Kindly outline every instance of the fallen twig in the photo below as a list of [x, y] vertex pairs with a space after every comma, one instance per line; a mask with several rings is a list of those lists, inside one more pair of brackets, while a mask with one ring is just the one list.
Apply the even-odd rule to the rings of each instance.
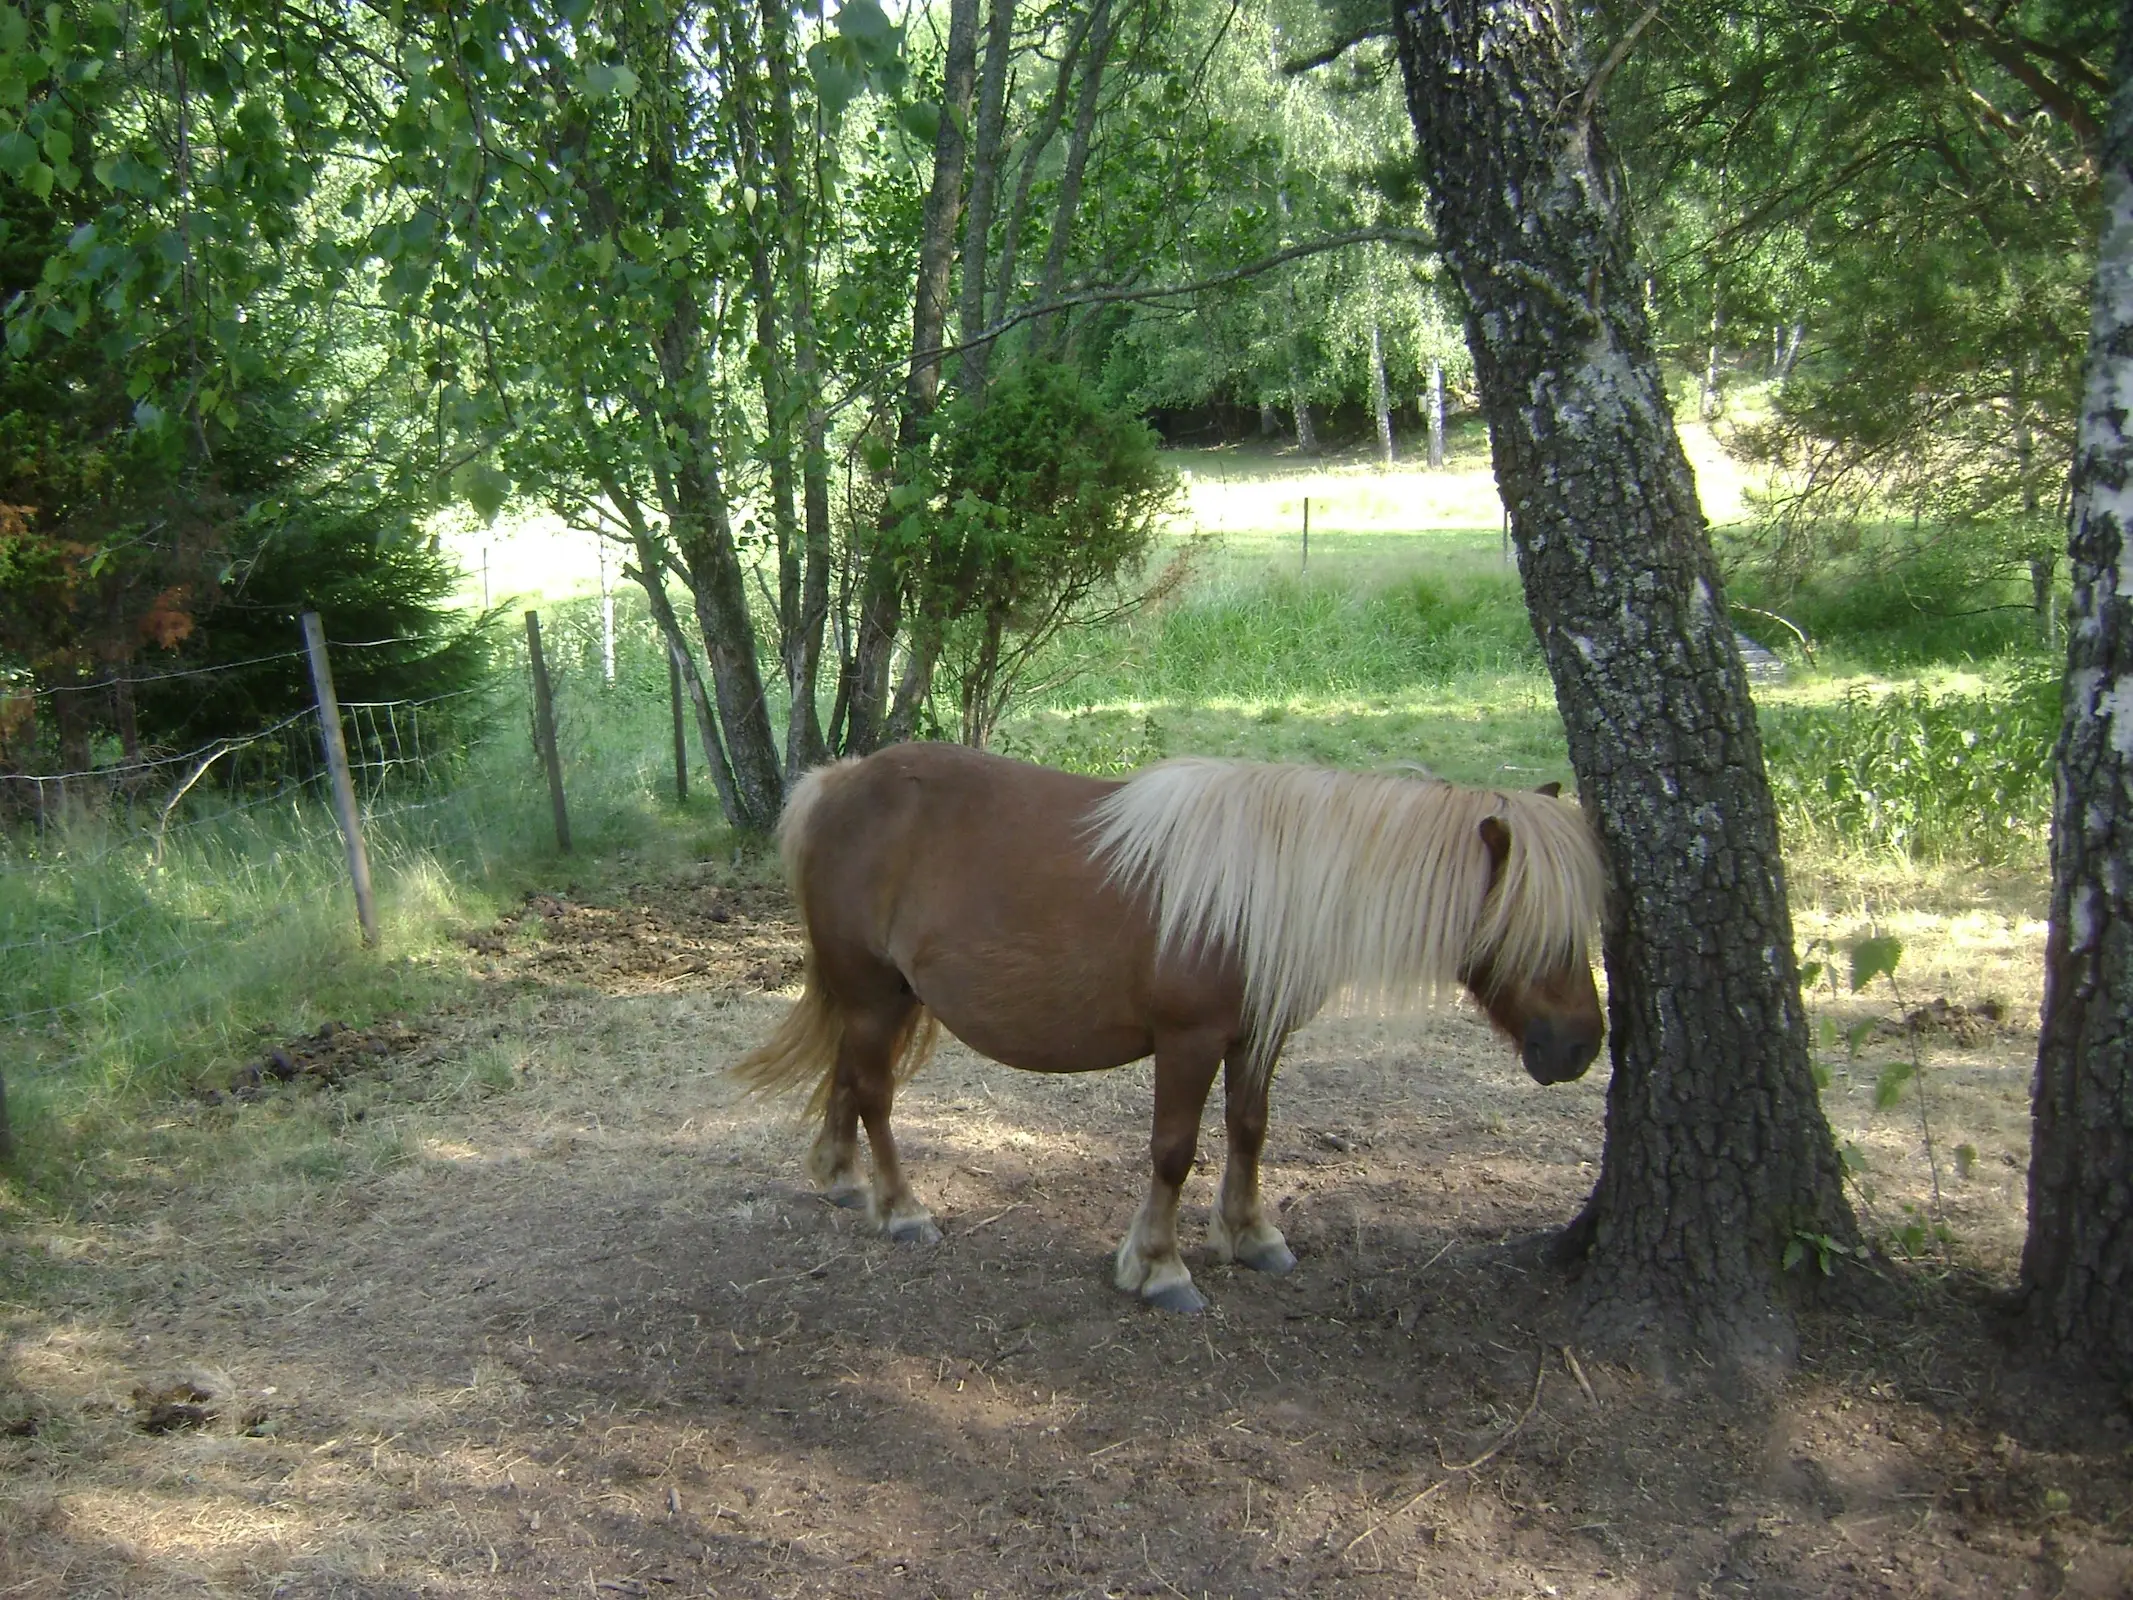
[[1571, 1347], [1565, 1344], [1561, 1349], [1561, 1354], [1568, 1369], [1582, 1391], [1596, 1411], [1601, 1407], [1595, 1392]]
[[1025, 1202], [1018, 1200], [999, 1211], [973, 1224], [963, 1231], [966, 1236], [979, 1230], [1000, 1219], [1014, 1210], [1020, 1208]]
[[1486, 1450], [1468, 1462], [1445, 1468], [1446, 1476], [1424, 1487], [1399, 1507], [1367, 1528], [1344, 1547], [1344, 1555], [1379, 1532], [1458, 1476], [1474, 1471], [1495, 1457], [1517, 1436], [1536, 1411], [1541, 1397], [1546, 1366], [1546, 1354], [1544, 1346], [1537, 1361], [1535, 1384], [1528, 1405], [1507, 1431]]

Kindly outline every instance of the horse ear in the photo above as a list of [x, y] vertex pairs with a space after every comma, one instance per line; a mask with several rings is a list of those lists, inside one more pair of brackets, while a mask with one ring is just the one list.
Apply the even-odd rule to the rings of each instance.
[[1511, 833], [1498, 817], [1492, 815], [1482, 818], [1477, 829], [1491, 860], [1491, 883], [1501, 875], [1511, 847]]
[[1535, 792], [1551, 799], [1560, 798], [1563, 785], [1557, 781], [1550, 781], [1537, 787]]

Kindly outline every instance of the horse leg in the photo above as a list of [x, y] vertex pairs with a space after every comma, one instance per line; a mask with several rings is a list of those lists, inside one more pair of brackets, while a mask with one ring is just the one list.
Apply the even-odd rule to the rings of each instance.
[[805, 1168], [826, 1199], [842, 1208], [865, 1207], [870, 1189], [860, 1169], [857, 1140], [859, 1109], [838, 1067], [833, 1065], [826, 1101], [823, 1125], [806, 1158]]
[[1207, 1302], [1195, 1287], [1177, 1248], [1176, 1219], [1182, 1187], [1195, 1157], [1201, 1113], [1224, 1047], [1220, 1039], [1198, 1035], [1159, 1040], [1155, 1055], [1155, 1099], [1151, 1148], [1151, 1179], [1147, 1195], [1117, 1253], [1114, 1277], [1116, 1287], [1139, 1295], [1162, 1310], [1191, 1313], [1203, 1310]]
[[1275, 1051], [1261, 1052], [1248, 1041], [1231, 1052], [1225, 1063], [1226, 1118], [1229, 1151], [1218, 1201], [1210, 1221], [1210, 1241], [1219, 1259], [1235, 1261], [1252, 1269], [1279, 1275], [1293, 1269], [1296, 1260], [1282, 1233], [1265, 1218], [1259, 1188], [1259, 1164], [1268, 1122], [1268, 1102]]
[[[837, 1135], [850, 1139], [848, 1117], [864, 1124], [873, 1160], [873, 1180], [868, 1209], [871, 1220], [893, 1240], [938, 1243], [942, 1236], [927, 1209], [917, 1200], [903, 1174], [889, 1122], [895, 1087], [894, 1068], [917, 1008], [917, 1001], [904, 991], [892, 1006], [848, 1014], [830, 1097], [829, 1111], [818, 1147], [828, 1141], [834, 1152]], [[856, 1182], [856, 1159], [849, 1170]]]

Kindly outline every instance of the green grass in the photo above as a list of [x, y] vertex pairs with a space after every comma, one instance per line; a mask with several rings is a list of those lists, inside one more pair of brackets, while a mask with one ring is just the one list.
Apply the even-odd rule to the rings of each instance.
[[[559, 727], [576, 853], [558, 856], [548, 801], [530, 745], [522, 677], [507, 675], [481, 738], [452, 763], [448, 783], [409, 782], [373, 797], [364, 829], [379, 901], [380, 948], [362, 947], [338, 829], [313, 790], [267, 802], [197, 790], [174, 818], [159, 859], [143, 832], [90, 812], [0, 841], [0, 1050], [18, 1153], [14, 1183], [54, 1198], [123, 1179], [129, 1162], [155, 1161], [139, 1123], [141, 1107], [221, 1081], [266, 1046], [334, 1020], [360, 1027], [386, 1014], [423, 1012], [464, 989], [464, 952], [453, 936], [492, 921], [526, 891], [661, 873], [730, 846], [706, 785], [686, 811], [673, 805], [664, 666], [626, 655], [631, 672], [609, 687], [597, 673], [597, 631], [569, 606], [553, 611]], [[344, 1159], [331, 1153], [340, 1133], [321, 1113], [277, 1120], [291, 1171]], [[501, 1069], [475, 1062], [468, 1091], [480, 1091]], [[594, 639], [591, 671], [582, 659], [586, 633]]]
[[[262, 1038], [436, 1007], [470, 983], [457, 931], [487, 924], [531, 887], [597, 889], [733, 849], [700, 770], [686, 810], [673, 804], [666, 665], [635, 590], [621, 585], [618, 679], [601, 680], [597, 601], [581, 596], [569, 540], [548, 537], [545, 575], [492, 561], [492, 585], [540, 595], [577, 851], [560, 859], [527, 729], [522, 665], [507, 670], [485, 731], [440, 786], [386, 796], [369, 833], [386, 928], [381, 952], [358, 944], [336, 829], [318, 806], [277, 804], [219, 817], [205, 795], [189, 803], [157, 864], [141, 839], [93, 818], [0, 845], [0, 1048], [22, 1155], [0, 1186], [0, 1214], [30, 1193], [56, 1205], [196, 1157], [241, 1134], [143, 1114], [257, 1055]], [[1173, 754], [1212, 753], [1370, 768], [1415, 763], [1459, 782], [1528, 785], [1571, 778], [1560, 722], [1513, 568], [1504, 561], [1493, 485], [1470, 440], [1446, 474], [1271, 463], [1264, 452], [1182, 452], [1195, 514], [1220, 537], [1162, 609], [1064, 643], [1045, 666], [1055, 685], [1008, 717], [995, 740], [1002, 752], [1089, 772], [1121, 773]], [[1813, 668], [1791, 647], [1792, 680], [1757, 693], [1787, 848], [1828, 875], [1896, 860], [2036, 870], [2042, 858], [2057, 665], [2033, 643], [2027, 613], [1928, 560], [1788, 595], [1784, 609], [1821, 643]], [[387, 1119], [355, 1128], [347, 1095], [295, 1097], [243, 1122], [249, 1163], [292, 1191], [402, 1159]], [[512, 1059], [476, 1053], [460, 1065], [453, 1092], [482, 1095], [512, 1082]], [[1311, 567], [1303, 571], [1300, 510], [1312, 502]]]

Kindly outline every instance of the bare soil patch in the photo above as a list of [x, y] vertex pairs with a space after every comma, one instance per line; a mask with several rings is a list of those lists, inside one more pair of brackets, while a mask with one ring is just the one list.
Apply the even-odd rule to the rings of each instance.
[[[2133, 1580], [2124, 1402], [2034, 1375], [1995, 1336], [1987, 1289], [2009, 1272], [2020, 1225], [2018, 1117], [2035, 1041], [2020, 1003], [1990, 1018], [1957, 961], [1921, 968], [1965, 1024], [1909, 1028], [1934, 1075], [1939, 1138], [1978, 1150], [1971, 1177], [1948, 1179], [1962, 1266], [1891, 1268], [1881, 1313], [1809, 1316], [1801, 1370], [1767, 1391], [1599, 1360], [1576, 1346], [1575, 1287], [1545, 1264], [1534, 1240], [1576, 1211], [1599, 1160], [1604, 1082], [1536, 1089], [1475, 1017], [1323, 1022], [1298, 1038], [1278, 1084], [1266, 1182], [1302, 1264], [1280, 1281], [1190, 1258], [1213, 1309], [1191, 1320], [1148, 1312], [1108, 1287], [1108, 1258], [1145, 1181], [1146, 1069], [1061, 1081], [1010, 1072], [952, 1047], [903, 1094], [898, 1117], [914, 1179], [948, 1235], [939, 1247], [892, 1246], [806, 1190], [790, 1111], [735, 1099], [718, 1069], [775, 1023], [799, 950], [783, 899], [705, 876], [602, 898], [540, 897], [471, 945], [490, 998], [464, 1012], [413, 1020], [378, 1081], [434, 1081], [458, 1060], [508, 1046], [510, 1083], [457, 1097], [372, 1095], [362, 1137], [392, 1136], [395, 1160], [264, 1202], [177, 1178], [76, 1223], [12, 1240], [0, 1321], [0, 1596], [765, 1595], [2117, 1595]], [[1871, 1061], [1839, 1065], [1827, 1101], [1841, 1134], [1868, 1151], [1884, 1212], [1924, 1192], [1915, 1124], [1870, 1108]], [[1187, 1237], [1205, 1227], [1207, 1175], [1187, 1191]], [[268, 1116], [285, 1088], [266, 1075], [244, 1116]], [[175, 1119], [229, 1118], [230, 1107], [186, 1104]]]

